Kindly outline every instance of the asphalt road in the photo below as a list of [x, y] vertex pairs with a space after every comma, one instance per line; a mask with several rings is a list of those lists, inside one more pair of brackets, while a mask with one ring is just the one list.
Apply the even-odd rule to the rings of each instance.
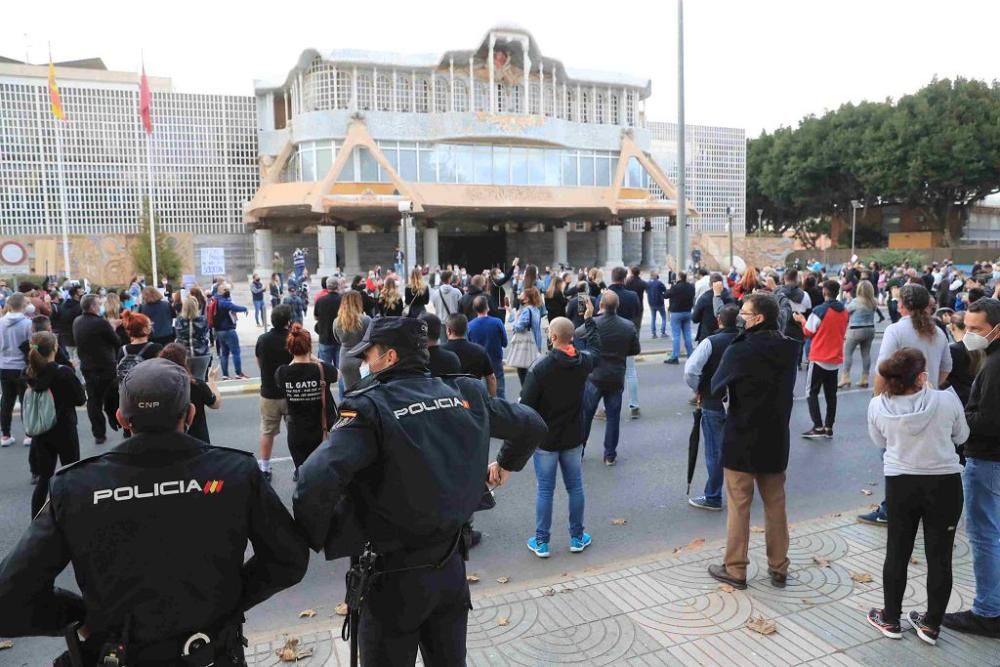
[[[639, 362], [641, 418], [635, 421], [623, 420], [617, 466], [608, 469], [599, 461], [604, 423], [596, 420], [584, 464], [587, 530], [593, 535], [593, 545], [581, 555], [568, 552], [567, 502], [561, 484], [557, 489], [553, 522], [552, 557], [541, 561], [527, 550], [524, 543], [533, 533], [535, 485], [531, 464], [497, 492], [497, 508], [476, 516], [475, 526], [486, 534], [482, 544], [474, 550], [467, 569], [481, 578], [480, 587], [495, 586], [497, 577], [511, 577], [510, 585], [609, 565], [685, 545], [697, 538], [716, 539], [725, 536], [725, 513], [710, 513], [687, 506], [685, 489], [687, 442], [691, 427], [690, 392], [683, 383], [681, 366], [662, 365], [660, 355]], [[883, 485], [879, 452], [868, 440], [865, 419], [870, 392], [858, 389], [841, 391], [835, 439], [811, 441], [798, 437], [811, 426], [801, 388], [806, 374], [801, 372], [791, 424], [792, 444], [787, 486], [788, 512], [792, 522], [857, 508], [880, 498]], [[331, 624], [336, 603], [343, 599], [344, 561], [327, 562], [315, 554], [304, 582], [255, 608], [248, 616], [248, 633], [265, 633], [302, 624]], [[29, 523], [30, 492], [26, 449], [18, 445], [0, 451], [0, 554], [6, 554]], [[227, 397], [221, 410], [208, 415], [213, 443], [256, 451], [258, 434], [256, 396]], [[0, 652], [0, 665], [40, 665], [63, 649], [56, 639], [17, 639], [12, 650]], [[291, 460], [274, 462], [274, 486], [289, 507], [293, 488]], [[81, 429], [82, 456], [90, 456], [101, 450], [94, 444], [85, 423]], [[705, 477], [703, 463], [699, 462], [692, 492], [701, 492]], [[276, 442], [274, 457], [289, 457], [283, 435]], [[69, 571], [60, 576], [60, 585], [76, 588]], [[301, 620], [298, 613], [308, 608], [318, 612], [312, 620]], [[517, 389], [517, 376], [507, 375], [508, 391]], [[754, 522], [763, 525], [759, 502], [754, 511]], [[611, 524], [616, 517], [628, 520], [623, 526]], [[868, 487], [875, 492], [870, 498], [861, 493]]]

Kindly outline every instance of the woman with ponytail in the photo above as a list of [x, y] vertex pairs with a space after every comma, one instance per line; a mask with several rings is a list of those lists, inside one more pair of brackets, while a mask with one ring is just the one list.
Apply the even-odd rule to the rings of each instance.
[[49, 482], [56, 469], [57, 459], [64, 466], [80, 459], [76, 407], [86, 404], [85, 392], [73, 368], [55, 363], [59, 343], [53, 333], [45, 331], [33, 334], [29, 342], [28, 364], [25, 370], [24, 381], [33, 393], [40, 394], [51, 391], [56, 417], [54, 425], [43, 433], [32, 434], [29, 456], [31, 468], [38, 477], [31, 501], [32, 516], [36, 515], [45, 503]]
[[312, 335], [298, 323], [293, 323], [288, 334], [286, 348], [293, 358], [291, 363], [279, 367], [275, 373], [276, 386], [287, 401], [288, 446], [296, 469], [295, 478], [297, 480], [297, 469], [322, 442], [335, 421], [337, 411], [330, 388], [336, 384], [338, 376], [336, 368], [319, 360], [312, 355]]

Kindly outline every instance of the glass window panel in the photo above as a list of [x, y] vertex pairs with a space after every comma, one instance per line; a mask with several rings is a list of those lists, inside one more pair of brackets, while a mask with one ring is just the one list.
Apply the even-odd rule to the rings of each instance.
[[300, 166], [300, 171], [303, 181], [311, 181], [316, 180], [315, 171], [315, 153], [310, 147], [302, 150], [300, 154], [301, 161]]
[[532, 185], [545, 185], [545, 155], [546, 151], [542, 149], [528, 149], [528, 183]]
[[643, 170], [640, 164], [636, 158], [633, 157], [629, 159], [627, 171], [627, 187], [634, 188], [639, 188], [644, 186], [643, 181]]
[[476, 146], [474, 153], [474, 183], [490, 184], [492, 175], [492, 146]]
[[470, 183], [474, 182], [474, 151], [472, 146], [453, 146], [452, 153], [455, 159], [455, 166], [457, 182], [462, 183]]
[[434, 159], [434, 154], [433, 147], [429, 145], [422, 145], [419, 151], [419, 181], [432, 183], [437, 181], [436, 163]]
[[596, 183], [599, 186], [610, 186], [611, 180], [611, 174], [610, 169], [611, 161], [606, 157], [602, 156], [597, 158], [596, 165], [597, 170]]
[[580, 176], [579, 183], [582, 186], [595, 186], [595, 159], [592, 153], [581, 153], [579, 161]]
[[399, 153], [399, 173], [401, 178], [405, 181], [417, 181], [417, 154], [416, 150], [410, 149], [401, 149]]
[[379, 170], [377, 163], [369, 150], [361, 148], [357, 149], [359, 156], [361, 169], [360, 180], [364, 182], [375, 182], [379, 180], [378, 174]]
[[317, 149], [316, 154], [316, 168], [317, 180], [323, 179], [328, 172], [332, 164], [332, 149], [328, 146]]
[[527, 149], [519, 148], [511, 149], [511, 184], [522, 185], [528, 185]]
[[440, 144], [435, 147], [434, 158], [437, 164], [439, 182], [444, 183], [455, 183], [455, 168], [453, 154], [453, 147], [446, 144]]
[[493, 176], [492, 183], [498, 185], [506, 185], [510, 183], [510, 176], [509, 172], [510, 164], [510, 148], [502, 146], [493, 146]]
[[578, 185], [578, 173], [577, 156], [576, 152], [570, 151], [564, 151], [562, 154], [562, 184], [568, 186], [574, 186]]
[[[380, 148], [388, 163], [398, 172], [398, 153], [395, 142], [390, 142], [387, 144], [380, 144]], [[384, 182], [390, 182], [390, 180], [388, 172], [380, 168], [380, 180]]]
[[545, 150], [545, 185], [550, 186], [557, 186], [561, 185], [561, 176], [560, 172], [561, 168], [560, 155], [560, 151], [556, 150]]

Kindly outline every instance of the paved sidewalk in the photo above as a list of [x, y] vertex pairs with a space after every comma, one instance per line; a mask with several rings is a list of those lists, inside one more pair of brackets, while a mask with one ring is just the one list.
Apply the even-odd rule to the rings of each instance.
[[[793, 526], [790, 554], [792, 567], [786, 590], [772, 588], [767, 578], [762, 535], [754, 533], [751, 543], [750, 587], [745, 591], [725, 592], [706, 573], [707, 564], [721, 560], [722, 543], [682, 548], [677, 554], [662, 554], [613, 569], [594, 570], [544, 581], [473, 586], [475, 610], [470, 614], [468, 635], [469, 665], [704, 665], [737, 666], [816, 665], [846, 667], [856, 665], [924, 667], [943, 665], [1000, 665], [1000, 641], [963, 635], [944, 629], [936, 647], [927, 646], [908, 630], [902, 642], [884, 639], [864, 621], [868, 608], [882, 605], [881, 575], [886, 530], [855, 523], [851, 512]], [[299, 635], [293, 631], [252, 644], [249, 665], [281, 665], [275, 653], [289, 636], [299, 638], [301, 648], [311, 648], [315, 653], [298, 665], [349, 665], [347, 645], [340, 640], [340, 618], [336, 616], [327, 632], [311, 626]], [[965, 533], [959, 533], [954, 556], [954, 589], [949, 611], [970, 607], [974, 589], [971, 558]], [[926, 600], [922, 534], [914, 553], [904, 610], [923, 609]], [[759, 615], [776, 622], [777, 633], [765, 636], [745, 628], [748, 620]], [[511, 545], [512, 571], [516, 573], [516, 559], [532, 557], [520, 544]], [[556, 554], [562, 567], [570, 567], [570, 554]], [[871, 583], [858, 583], [851, 575], [871, 575]]]

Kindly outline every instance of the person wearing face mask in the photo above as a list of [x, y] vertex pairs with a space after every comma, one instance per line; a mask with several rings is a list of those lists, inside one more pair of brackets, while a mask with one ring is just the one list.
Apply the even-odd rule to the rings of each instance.
[[948, 325], [949, 332], [955, 342], [951, 343], [949, 347], [952, 359], [952, 370], [947, 379], [941, 386], [942, 389], [952, 388], [959, 397], [963, 405], [967, 404], [973, 382], [985, 358], [985, 350], [970, 351], [963, 342], [966, 333], [965, 324], [965, 312], [958, 312], [953, 314]]
[[985, 350], [986, 358], [972, 386], [965, 413], [971, 431], [965, 446], [966, 465], [963, 480], [965, 499], [966, 530], [972, 552], [976, 593], [971, 609], [952, 614], [945, 614], [943, 623], [945, 627], [962, 632], [1000, 638], [1000, 498], [996, 484], [1000, 477], [1000, 351], [1000, 299], [982, 298], [970, 305], [965, 315], [965, 334], [962, 342], [971, 352]]
[[[493, 487], [504, 484], [512, 472], [522, 469], [546, 435], [546, 424], [532, 408], [489, 397], [482, 382], [468, 377], [435, 378], [428, 373], [428, 334], [426, 322], [416, 318], [386, 317], [372, 320], [360, 342], [344, 354], [362, 359], [369, 374], [343, 397], [339, 419], [323, 444], [302, 463], [293, 502], [295, 516], [313, 550], [325, 550], [327, 559], [360, 555], [357, 567], [364, 567], [370, 586], [359, 591], [360, 604], [349, 608], [348, 630], [359, 643], [362, 665], [400, 665], [414, 660], [418, 646], [427, 665], [465, 665], [468, 612], [471, 606], [464, 561], [467, 555], [468, 523], [483, 499], [485, 483]], [[494, 462], [490, 462], [490, 437], [504, 439]]]

